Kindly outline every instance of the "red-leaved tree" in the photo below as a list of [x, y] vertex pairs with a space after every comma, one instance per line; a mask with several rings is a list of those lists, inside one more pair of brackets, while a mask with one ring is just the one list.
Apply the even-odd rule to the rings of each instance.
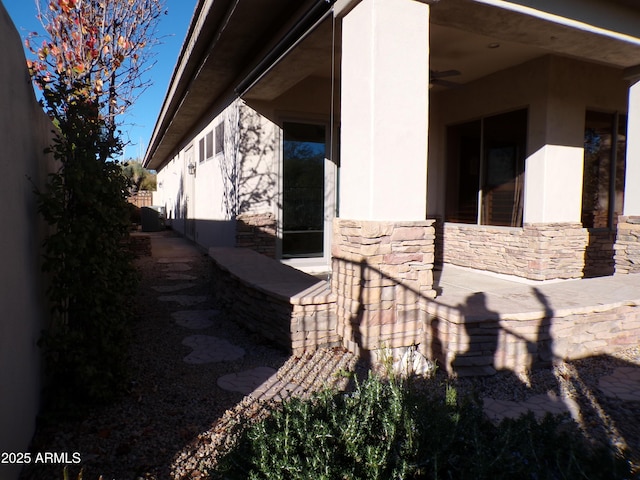
[[158, 22], [164, 8], [163, 0], [36, 0], [38, 18], [46, 33], [42, 35], [35, 32], [26, 37], [26, 45], [35, 57], [27, 63], [34, 82], [43, 89], [61, 80], [70, 86], [85, 85], [85, 91], [79, 93], [100, 105], [100, 114], [111, 137], [115, 134], [118, 116], [124, 113], [137, 97], [151, 83], [143, 74], [155, 64], [152, 47], [159, 42], [157, 35]]

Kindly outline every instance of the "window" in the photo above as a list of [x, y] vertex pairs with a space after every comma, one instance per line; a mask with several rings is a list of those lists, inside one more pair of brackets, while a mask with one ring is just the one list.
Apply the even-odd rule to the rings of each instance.
[[522, 226], [524, 173], [528, 111], [524, 109], [447, 127], [447, 174], [446, 221], [487, 225], [514, 226]]
[[592, 111], [587, 111], [585, 121], [582, 214], [582, 223], [585, 228], [614, 228], [617, 223], [618, 216], [622, 213], [625, 177], [627, 116], [613, 113], [604, 113]]
[[200, 163], [204, 162], [205, 158], [205, 142], [204, 138], [203, 138], [199, 140], [199, 163]]
[[205, 144], [206, 152], [206, 159], [212, 158], [213, 154], [213, 131], [211, 130], [206, 134], [205, 139], [206, 146]]
[[224, 153], [224, 122], [220, 122], [215, 128], [215, 155], [219, 155]]

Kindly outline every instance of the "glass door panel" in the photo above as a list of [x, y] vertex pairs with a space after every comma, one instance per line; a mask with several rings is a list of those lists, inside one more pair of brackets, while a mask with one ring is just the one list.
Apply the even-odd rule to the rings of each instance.
[[284, 127], [283, 157], [282, 236], [282, 259], [317, 257], [324, 257], [324, 200], [326, 141], [325, 127], [321, 125], [285, 122]]
[[517, 227], [522, 225], [523, 207], [523, 180], [526, 145], [527, 119], [527, 109], [485, 118], [483, 122], [483, 169], [481, 223], [487, 225], [509, 226]]

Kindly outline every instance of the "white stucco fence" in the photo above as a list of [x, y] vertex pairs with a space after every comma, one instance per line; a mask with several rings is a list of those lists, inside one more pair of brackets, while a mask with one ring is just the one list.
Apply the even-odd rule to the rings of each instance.
[[[37, 102], [29, 79], [21, 39], [9, 16], [0, 0], [0, 106], [0, 164], [2, 171], [0, 178], [0, 319], [0, 452], [26, 452], [34, 430], [40, 395], [40, 353], [36, 343], [43, 327], [47, 310], [44, 298], [44, 281], [40, 269], [40, 248], [45, 227], [37, 215], [33, 184], [43, 184], [49, 165], [43, 151], [48, 143], [52, 126]], [[22, 465], [1, 463], [0, 478], [9, 480], [17, 478]]]

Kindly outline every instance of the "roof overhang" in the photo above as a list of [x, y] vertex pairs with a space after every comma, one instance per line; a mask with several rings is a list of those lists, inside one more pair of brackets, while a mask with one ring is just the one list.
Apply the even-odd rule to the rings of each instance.
[[287, 34], [298, 25], [311, 8], [319, 4], [329, 10], [331, 4], [326, 0], [270, 0], [266, 2], [245, 2], [234, 0], [200, 0], [193, 16], [157, 120], [143, 163], [146, 168], [158, 169], [173, 157], [191, 130], [210, 110], [214, 101], [228, 92], [231, 94], [240, 81], [248, 76]]

